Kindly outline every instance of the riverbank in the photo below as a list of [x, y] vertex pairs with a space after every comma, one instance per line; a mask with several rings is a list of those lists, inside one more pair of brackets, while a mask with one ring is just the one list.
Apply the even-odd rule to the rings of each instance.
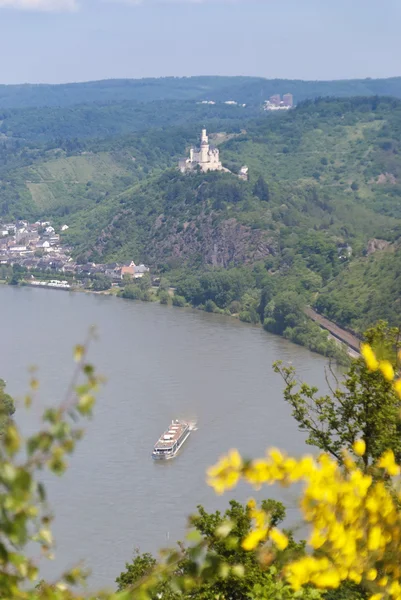
[[347, 346], [351, 357], [360, 357], [360, 348], [361, 340], [353, 334], [346, 330], [340, 327], [335, 323], [318, 313], [310, 307], [305, 307], [305, 314], [314, 321], [319, 324], [319, 326], [326, 330], [335, 338]]
[[[334, 360], [339, 364], [346, 365], [350, 359], [359, 356], [359, 345], [355, 338], [308, 307], [304, 309], [305, 316], [309, 322], [305, 328], [307, 332], [296, 333], [296, 328], [291, 331], [291, 335], [286, 335], [286, 331], [276, 331], [258, 320], [250, 320], [245, 312], [236, 312], [226, 309], [220, 309], [212, 302], [195, 306], [184, 298], [176, 293], [176, 289], [171, 287], [166, 289], [155, 286], [143, 286], [139, 283], [128, 284], [123, 287], [115, 286], [105, 290], [96, 290], [79, 286], [75, 286], [64, 281], [57, 284], [56, 280], [38, 281], [21, 280], [18, 285], [42, 289], [52, 289], [89, 294], [114, 296], [132, 300], [140, 300], [146, 302], [158, 302], [165, 305], [172, 305], [179, 308], [189, 307], [206, 312], [225, 315], [252, 325], [263, 328], [270, 332], [281, 336], [298, 345], [303, 346], [316, 353]], [[322, 335], [324, 331], [329, 333], [326, 336]]]

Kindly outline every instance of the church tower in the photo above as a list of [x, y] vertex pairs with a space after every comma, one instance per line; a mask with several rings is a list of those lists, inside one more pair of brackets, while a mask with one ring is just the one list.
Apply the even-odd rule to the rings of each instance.
[[209, 162], [209, 145], [207, 133], [206, 129], [203, 129], [202, 132], [201, 142], [200, 155], [200, 161], [201, 163], [205, 163]]

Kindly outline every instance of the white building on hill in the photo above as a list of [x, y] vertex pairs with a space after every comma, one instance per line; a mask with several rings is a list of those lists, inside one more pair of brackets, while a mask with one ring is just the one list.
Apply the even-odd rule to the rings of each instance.
[[182, 173], [193, 170], [194, 170], [198, 165], [203, 172], [212, 171], [228, 171], [222, 165], [220, 161], [218, 148], [210, 145], [207, 134], [206, 129], [203, 129], [202, 132], [200, 148], [191, 148], [189, 158], [184, 158], [179, 161], [179, 167]]

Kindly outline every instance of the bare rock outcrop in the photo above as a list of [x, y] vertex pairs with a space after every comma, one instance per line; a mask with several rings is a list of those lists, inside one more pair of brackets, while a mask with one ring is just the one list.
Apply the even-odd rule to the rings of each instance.
[[[277, 241], [268, 232], [243, 225], [233, 218], [214, 223], [212, 215], [200, 215], [193, 221], [185, 223], [184, 227], [171, 227], [171, 223], [166, 224], [166, 229], [156, 242], [148, 245], [146, 254], [152, 259], [156, 261], [168, 256], [190, 261], [199, 257], [203, 263], [218, 267], [225, 267], [249, 263], [262, 259], [277, 251]], [[161, 221], [157, 220], [158, 226]]]
[[387, 248], [390, 244], [388, 241], [374, 238], [370, 240], [369, 240], [367, 245], [366, 252], [367, 255], [371, 255], [377, 251], [381, 251]]
[[377, 184], [381, 184], [381, 185], [385, 184], [389, 184], [394, 185], [397, 183], [396, 177], [391, 173], [385, 172], [387, 173], [382, 173], [378, 176], [377, 180]]

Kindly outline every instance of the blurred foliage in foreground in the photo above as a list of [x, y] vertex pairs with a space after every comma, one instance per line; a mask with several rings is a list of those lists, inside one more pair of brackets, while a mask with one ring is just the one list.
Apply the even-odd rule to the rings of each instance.
[[15, 410], [14, 402], [11, 396], [5, 391], [6, 385], [5, 381], [2, 379], [0, 379], [0, 433], [2, 432], [10, 417], [14, 414]]

